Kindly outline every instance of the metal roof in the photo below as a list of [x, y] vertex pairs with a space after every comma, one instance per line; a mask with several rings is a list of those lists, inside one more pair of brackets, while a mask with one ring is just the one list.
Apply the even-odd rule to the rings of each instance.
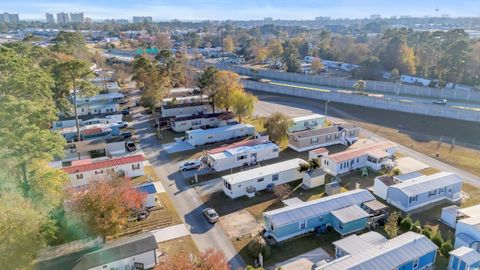
[[357, 254], [363, 252], [367, 249], [373, 248], [377, 245], [383, 244], [388, 240], [383, 236], [376, 232], [372, 231], [359, 235], [354, 234], [340, 240], [333, 242], [333, 245], [343, 250], [351, 255]]
[[332, 211], [331, 214], [334, 216], [343, 223], [347, 223], [361, 219], [369, 216], [369, 214], [364, 210], [357, 205], [352, 205], [347, 207]]
[[239, 172], [234, 174], [227, 175], [222, 177], [222, 179], [233, 185], [237, 184], [257, 178], [260, 178], [264, 176], [268, 175], [298, 168], [301, 163], [306, 163], [306, 161], [302, 159], [298, 158], [293, 159], [289, 160], [272, 164], [271, 165], [263, 166], [244, 171]]
[[449, 172], [440, 172], [435, 174], [426, 176], [422, 176], [415, 178], [390, 186], [390, 188], [398, 189], [402, 192], [408, 196], [412, 196], [424, 193], [440, 188], [451, 185], [457, 184], [463, 182], [461, 178], [457, 175], [453, 173]]
[[413, 179], [419, 177], [423, 176], [423, 174], [415, 171], [416, 172], [412, 172], [395, 176], [393, 176], [394, 179], [402, 182], [404, 181]]
[[97, 169], [108, 168], [122, 165], [126, 164], [143, 162], [145, 159], [143, 155], [132, 155], [134, 156], [129, 156], [104, 160], [92, 163], [85, 164], [81, 164], [73, 165], [69, 167], [62, 168], [62, 170], [69, 174], [78, 173], [95, 170]]
[[349, 191], [329, 196], [299, 204], [278, 209], [266, 212], [263, 215], [269, 218], [273, 224], [278, 227], [283, 225], [328, 213], [332, 211], [356, 204], [358, 205], [368, 201], [375, 200], [375, 197], [368, 191], [364, 189], [358, 189]]
[[138, 192], [146, 193], [149, 194], [153, 194], [157, 193], [156, 187], [155, 187], [154, 183], [146, 183], [135, 187]]
[[437, 250], [437, 246], [431, 241], [423, 235], [412, 232], [408, 232], [377, 245], [373, 245], [370, 247], [365, 247], [364, 251], [351, 255], [344, 256], [316, 269], [318, 270], [377, 270], [394, 269], [423, 255]]
[[480, 204], [469, 207], [460, 209], [459, 208], [458, 212], [466, 216], [471, 217], [480, 217]]
[[387, 206], [381, 202], [377, 200], [372, 200], [374, 201], [370, 201], [363, 204], [366, 207], [372, 210], [372, 211], [376, 211], [388, 208], [388, 206]]
[[453, 256], [457, 257], [466, 263], [467, 265], [471, 265], [480, 262], [480, 254], [476, 251], [474, 249], [467, 247], [463, 246], [449, 252]]
[[296, 117], [291, 120], [295, 123], [303, 121], [314, 120], [320, 120], [325, 118], [325, 116], [320, 114], [311, 114], [309, 115]]
[[219, 153], [209, 154], [209, 157], [215, 160], [218, 160], [245, 153], [256, 152], [260, 152], [269, 149], [271, 150], [280, 148], [275, 144], [271, 142], [263, 142], [265, 143], [261, 143], [254, 145], [247, 145], [239, 146], [235, 148], [231, 148]]
[[244, 128], [254, 128], [254, 126], [250, 124], [237, 124], [233, 125], [229, 125], [221, 127], [208, 129], [201, 129], [191, 130], [185, 131], [186, 135], [191, 136], [206, 136], [210, 134], [215, 134], [234, 130], [238, 130]]
[[129, 257], [149, 251], [157, 249], [157, 243], [153, 234], [149, 233], [143, 233], [145, 234], [136, 235], [131, 237], [121, 238], [106, 244], [100, 249], [96, 251], [83, 255], [77, 262], [73, 268], [74, 270], [89, 269]]
[[360, 148], [352, 149], [341, 152], [334, 154], [331, 155], [327, 157], [326, 158], [334, 162], [338, 163], [357, 158], [366, 155], [370, 152], [374, 150], [382, 150], [384, 151], [389, 148], [396, 147], [396, 145], [391, 142], [387, 141], [383, 142], [377, 143], [374, 144], [365, 146]]

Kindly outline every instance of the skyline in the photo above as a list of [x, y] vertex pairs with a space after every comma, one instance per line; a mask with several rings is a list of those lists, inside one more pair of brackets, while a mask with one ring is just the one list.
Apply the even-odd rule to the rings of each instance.
[[256, 20], [271, 17], [275, 19], [306, 20], [321, 16], [336, 18], [366, 18], [373, 14], [379, 14], [384, 17], [408, 15], [413, 17], [434, 16], [439, 16], [443, 14], [448, 14], [452, 17], [480, 17], [480, 3], [474, 3], [468, 0], [453, 1], [449, 0], [432, 0], [418, 1], [408, 0], [388, 4], [381, 0], [339, 0], [335, 2], [308, 0], [297, 1], [251, 0], [237, 1], [233, 2], [224, 0], [201, 0], [197, 1], [181, 0], [164, 0], [160, 1], [148, 0], [139, 0], [132, 3], [126, 0], [83, 0], [70, 3], [54, 0], [42, 0], [38, 1], [27, 0], [16, 2], [2, 3], [1, 12], [19, 13], [22, 20], [45, 20], [45, 13], [72, 12], [84, 12], [86, 17], [90, 17], [95, 20], [110, 19], [130, 19], [134, 16], [152, 16], [154, 20], [170, 20], [174, 19], [185, 20]]

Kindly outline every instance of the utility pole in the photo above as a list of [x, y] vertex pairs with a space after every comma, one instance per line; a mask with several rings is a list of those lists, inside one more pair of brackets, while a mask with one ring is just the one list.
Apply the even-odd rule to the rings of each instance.
[[331, 101], [327, 100], [325, 102], [325, 114], [324, 112], [325, 118], [327, 118], [328, 108], [328, 103]]

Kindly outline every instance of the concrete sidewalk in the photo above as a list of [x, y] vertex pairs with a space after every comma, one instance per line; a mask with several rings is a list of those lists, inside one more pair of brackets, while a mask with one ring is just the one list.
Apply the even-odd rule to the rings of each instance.
[[151, 231], [154, 235], [157, 242], [158, 243], [163, 242], [174, 239], [190, 235], [190, 233], [184, 224], [183, 223], [181, 224], [175, 225], [168, 227], [152, 231]]

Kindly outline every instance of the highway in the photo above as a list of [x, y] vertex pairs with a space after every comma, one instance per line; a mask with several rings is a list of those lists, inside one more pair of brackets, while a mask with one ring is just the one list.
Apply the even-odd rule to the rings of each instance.
[[[325, 92], [350, 92], [353, 90], [331, 87], [327, 86], [323, 86], [312, 84], [305, 84], [294, 82], [273, 80], [269, 83], [273, 85], [286, 86], [314, 90]], [[405, 102], [425, 104], [432, 104], [432, 99], [424, 97], [417, 97], [397, 95], [387, 94], [379, 92], [372, 93], [374, 94], [382, 94], [385, 99], [389, 99], [394, 100]], [[447, 106], [455, 108], [463, 109], [476, 110], [480, 110], [480, 100], [478, 104], [473, 103], [469, 103], [457, 101], [448, 101], [447, 105], [437, 105], [440, 106]]]

